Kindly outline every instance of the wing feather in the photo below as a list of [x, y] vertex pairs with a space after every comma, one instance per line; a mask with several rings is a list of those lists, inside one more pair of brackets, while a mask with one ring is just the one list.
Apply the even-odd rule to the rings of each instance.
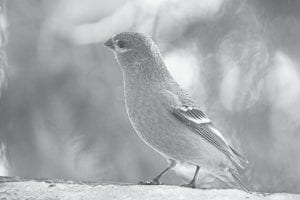
[[240, 153], [239, 153], [235, 150], [228, 144], [227, 143], [225, 139], [221, 134], [215, 127], [209, 119], [199, 108], [184, 105], [177, 108], [174, 108], [173, 111], [174, 116], [182, 122], [184, 123], [196, 133], [204, 139], [206, 140], [227, 156], [231, 161], [237, 165], [242, 168], [244, 168], [244, 164], [248, 162], [245, 158], [242, 157]]

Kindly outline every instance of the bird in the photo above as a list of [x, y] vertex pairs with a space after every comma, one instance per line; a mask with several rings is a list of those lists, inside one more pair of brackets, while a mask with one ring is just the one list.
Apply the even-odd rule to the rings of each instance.
[[158, 48], [154, 41], [149, 37], [141, 33], [133, 32], [122, 32], [114, 35], [103, 44], [114, 52], [115, 57], [120, 66], [123, 76], [125, 104], [130, 123], [137, 134], [147, 145], [167, 159], [168, 167], [149, 182], [139, 182], [143, 184], [156, 185], [161, 184], [160, 179], [168, 170], [172, 169], [178, 164], [186, 165], [195, 167], [195, 172], [191, 181], [187, 184], [181, 186], [196, 188], [196, 182], [198, 173], [200, 168], [206, 169], [216, 174], [221, 173], [225, 173], [235, 182], [236, 186], [250, 193], [250, 189], [242, 179], [238, 172], [240, 168], [244, 169], [248, 162], [242, 155], [229, 144], [221, 133], [207, 116], [188, 92], [182, 89], [169, 72]]

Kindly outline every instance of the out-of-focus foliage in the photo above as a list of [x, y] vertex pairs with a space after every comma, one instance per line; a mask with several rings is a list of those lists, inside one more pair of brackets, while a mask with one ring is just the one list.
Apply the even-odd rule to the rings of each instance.
[[[5, 46], [7, 38], [7, 31], [6, 10], [6, 4], [5, 0], [1, 0], [0, 3], [0, 100], [1, 102], [1, 98], [2, 90], [4, 90], [6, 86], [7, 81], [6, 76], [7, 65], [7, 61], [5, 49]], [[0, 136], [0, 175], [3, 174], [5, 175], [8, 174], [8, 163], [6, 146], [6, 142], [4, 136], [3, 138], [1, 133]]]
[[[266, 191], [281, 191], [300, 192], [300, 135], [300, 71], [300, 41], [299, 37], [300, 27], [299, 1], [295, 0], [282, 1], [278, 0], [251, 1], [245, 0], [180, 1], [176, 0], [134, 0], [130, 1], [120, 0], [109, 1], [95, 0], [71, 0], [39, 1], [33, 0], [23, 1], [11, 0], [7, 3], [10, 35], [7, 51], [10, 65], [8, 86], [1, 100], [0, 124], [1, 138], [5, 138], [8, 159], [10, 163], [8, 170], [10, 175], [41, 177], [53, 177], [90, 180], [102, 180], [136, 182], [150, 178], [165, 166], [164, 160], [140, 141], [129, 124], [124, 107], [122, 88], [122, 75], [113, 56], [101, 43], [119, 31], [137, 31], [145, 33], [154, 38], [161, 50], [172, 74], [184, 88], [190, 91], [221, 131], [250, 161], [249, 169], [244, 173], [244, 177], [254, 189]], [[166, 182], [178, 184], [180, 180], [176, 179], [173, 172], [166, 176]]]
[[5, 49], [5, 46], [7, 38], [7, 30], [6, 11], [6, 4], [5, 0], [1, 0], [0, 3], [0, 96], [1, 98], [1, 94], [2, 88], [6, 86], [6, 77], [5, 73], [7, 66], [7, 61]]

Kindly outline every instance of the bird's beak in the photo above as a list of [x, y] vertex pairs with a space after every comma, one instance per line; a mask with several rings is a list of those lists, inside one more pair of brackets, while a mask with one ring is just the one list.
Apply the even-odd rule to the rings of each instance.
[[112, 38], [108, 39], [104, 44], [104, 46], [105, 46], [111, 49], [111, 50], [115, 50], [114, 43], [112, 39]]

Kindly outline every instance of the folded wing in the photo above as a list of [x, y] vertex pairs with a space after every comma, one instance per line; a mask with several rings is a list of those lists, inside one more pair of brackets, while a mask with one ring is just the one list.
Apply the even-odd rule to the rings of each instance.
[[172, 112], [175, 117], [185, 124], [197, 134], [210, 143], [223, 153], [236, 165], [244, 169], [244, 165], [249, 162], [239, 153], [230, 146], [220, 132], [219, 132], [208, 118], [199, 108], [185, 105], [181, 105], [183, 106], [173, 108]]

